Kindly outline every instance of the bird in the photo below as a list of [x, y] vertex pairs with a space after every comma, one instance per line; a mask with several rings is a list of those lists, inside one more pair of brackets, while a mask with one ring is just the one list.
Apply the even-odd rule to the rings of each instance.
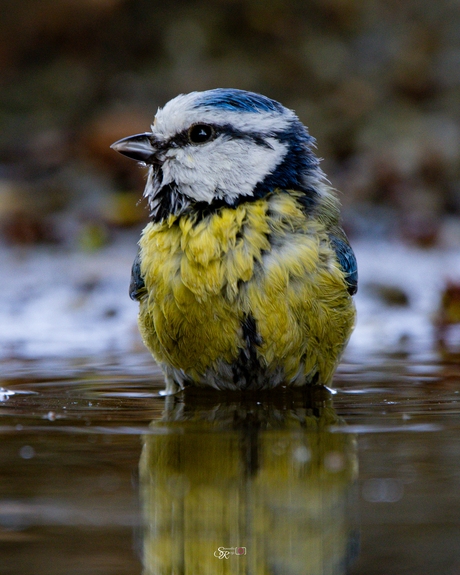
[[324, 175], [314, 149], [317, 143], [293, 111], [267, 96], [243, 90], [220, 88], [178, 95], [156, 111], [151, 131], [124, 138], [111, 145], [114, 150], [148, 168], [145, 192], [151, 218], [142, 232], [132, 270], [129, 295], [139, 302], [138, 326], [144, 343], [163, 371], [166, 385], [165, 394], [174, 394], [190, 386], [245, 391], [320, 385], [329, 386], [355, 324], [356, 312], [353, 299], [358, 281], [356, 257], [342, 228], [338, 195]]

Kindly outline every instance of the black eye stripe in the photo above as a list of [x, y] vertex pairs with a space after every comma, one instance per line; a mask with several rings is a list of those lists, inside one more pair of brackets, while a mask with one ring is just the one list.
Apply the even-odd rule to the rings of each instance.
[[165, 151], [169, 148], [180, 147], [184, 147], [188, 145], [196, 145], [196, 143], [190, 142], [189, 136], [192, 128], [204, 126], [211, 128], [213, 131], [213, 135], [211, 139], [215, 139], [219, 137], [223, 137], [227, 139], [236, 139], [249, 140], [262, 147], [273, 149], [271, 145], [266, 140], [267, 137], [277, 137], [278, 134], [264, 134], [252, 132], [246, 132], [237, 129], [228, 124], [226, 125], [204, 124], [196, 124], [177, 134], [160, 145], [161, 151]]

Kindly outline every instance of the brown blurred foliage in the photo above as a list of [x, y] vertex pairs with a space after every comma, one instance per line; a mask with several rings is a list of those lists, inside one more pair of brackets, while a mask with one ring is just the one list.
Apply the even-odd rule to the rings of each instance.
[[424, 245], [460, 241], [460, 4], [454, 0], [431, 2], [423, 0], [205, 0], [59, 0], [0, 0], [0, 226], [9, 241], [65, 241], [77, 237], [82, 226], [95, 222], [109, 229], [134, 224], [148, 215], [140, 209], [135, 215], [121, 195], [134, 192], [141, 196], [144, 172], [109, 149], [110, 144], [121, 137], [148, 130], [157, 108], [179, 93], [221, 87], [233, 87], [261, 92], [296, 110], [318, 142], [318, 152], [325, 160], [323, 166], [334, 186], [341, 190], [346, 226], [351, 233], [393, 233]]

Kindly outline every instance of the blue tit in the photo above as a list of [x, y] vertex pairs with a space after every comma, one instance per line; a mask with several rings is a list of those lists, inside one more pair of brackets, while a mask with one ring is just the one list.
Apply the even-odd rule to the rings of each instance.
[[113, 149], [149, 167], [145, 192], [152, 218], [143, 231], [132, 270], [130, 297], [139, 301], [139, 326], [143, 341], [165, 373], [166, 391], [172, 393], [190, 385], [229, 390], [259, 390], [282, 386], [329, 385], [355, 324], [355, 309], [352, 297], [357, 289], [357, 266], [355, 256], [340, 225], [339, 201], [320, 168], [312, 149], [315, 142], [293, 111], [266, 96], [234, 89], [217, 89], [178, 96], [158, 110], [150, 132], [125, 138], [112, 145]]

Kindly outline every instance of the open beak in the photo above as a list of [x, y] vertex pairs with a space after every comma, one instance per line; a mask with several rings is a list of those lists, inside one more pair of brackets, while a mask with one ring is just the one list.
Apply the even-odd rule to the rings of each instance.
[[113, 149], [131, 159], [148, 164], [155, 164], [159, 163], [158, 159], [155, 155], [157, 151], [152, 144], [154, 137], [152, 133], [144, 133], [142, 134], [134, 135], [122, 139], [109, 146]]

